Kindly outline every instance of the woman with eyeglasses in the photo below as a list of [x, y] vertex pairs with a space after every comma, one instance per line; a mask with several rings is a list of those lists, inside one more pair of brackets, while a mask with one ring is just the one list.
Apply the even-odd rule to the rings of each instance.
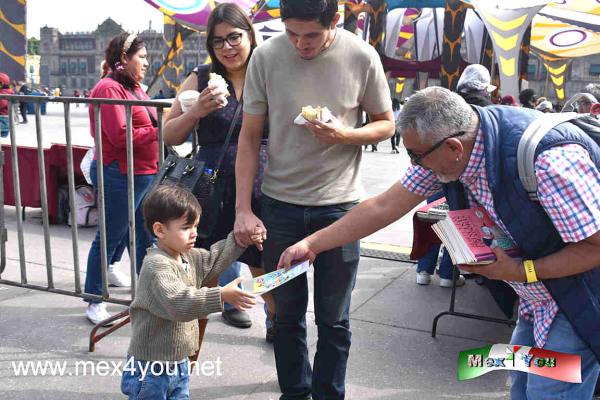
[[[183, 143], [191, 131], [196, 135], [200, 147], [197, 157], [206, 162], [206, 166], [211, 169], [215, 166], [231, 124], [235, 124], [230, 142], [221, 165], [219, 179], [225, 179], [225, 192], [222, 209], [215, 230], [209, 238], [200, 241], [197, 245], [207, 248], [216, 241], [223, 239], [232, 231], [235, 219], [235, 162], [237, 151], [237, 143], [241, 127], [241, 111], [237, 119], [233, 120], [237, 106], [241, 102], [247, 66], [253, 50], [257, 44], [255, 35], [250, 19], [240, 7], [231, 3], [221, 3], [215, 7], [208, 19], [207, 28], [207, 49], [213, 63], [209, 65], [201, 65], [192, 72], [182, 84], [178, 94], [187, 90], [197, 90], [200, 94], [199, 98], [188, 111], [184, 113], [178, 98], [174, 101], [171, 111], [165, 121], [164, 136], [166, 144], [175, 145]], [[265, 123], [259, 169], [254, 185], [252, 204], [253, 212], [260, 212], [259, 203], [263, 173], [266, 162], [266, 143], [268, 132]], [[251, 321], [247, 313], [225, 303], [222, 316], [231, 325], [242, 328], [251, 327]], [[261, 253], [256, 247], [250, 246], [238, 261], [248, 264], [254, 277], [263, 274]], [[262, 295], [266, 305], [267, 319], [267, 341], [272, 342], [275, 330], [273, 323], [275, 310], [271, 295]], [[227, 81], [229, 95], [226, 102], [222, 102], [223, 88], [208, 85], [208, 75], [211, 71], [220, 75]], [[240, 263], [235, 263], [219, 277], [219, 285], [223, 286], [240, 276]]]

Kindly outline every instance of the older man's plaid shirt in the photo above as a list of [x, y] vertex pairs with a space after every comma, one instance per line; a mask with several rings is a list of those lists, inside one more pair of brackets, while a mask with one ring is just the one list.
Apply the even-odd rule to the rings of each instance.
[[[587, 151], [576, 143], [551, 148], [538, 156], [534, 165], [538, 182], [538, 195], [540, 203], [548, 215], [564, 242], [578, 242], [600, 231], [600, 173], [591, 160]], [[533, 321], [535, 342], [537, 347], [542, 348], [546, 342], [551, 325], [558, 311], [558, 307], [542, 281], [531, 284], [517, 282], [508, 282], [520, 297], [519, 316], [529, 321]], [[483, 133], [479, 131], [468, 165], [459, 179], [468, 193], [469, 203], [483, 206], [494, 221], [505, 233], [510, 234], [495, 211], [491, 192], [487, 183], [484, 150]], [[418, 166], [411, 166], [400, 181], [411, 192], [427, 197], [442, 190], [442, 184], [432, 171]], [[435, 157], [434, 153], [428, 157]]]

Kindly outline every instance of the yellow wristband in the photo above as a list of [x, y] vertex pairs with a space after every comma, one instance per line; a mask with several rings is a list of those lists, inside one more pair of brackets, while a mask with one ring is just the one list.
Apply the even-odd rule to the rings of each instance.
[[538, 280], [535, 269], [533, 260], [524, 260], [523, 263], [524, 269], [526, 274], [527, 282], [529, 283], [533, 283], [538, 281]]

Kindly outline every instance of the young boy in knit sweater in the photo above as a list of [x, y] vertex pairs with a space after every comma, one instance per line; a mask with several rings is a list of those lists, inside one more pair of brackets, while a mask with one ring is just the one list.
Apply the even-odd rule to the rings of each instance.
[[[143, 210], [146, 227], [157, 238], [157, 246], [149, 249], [143, 263], [137, 286], [136, 295], [130, 307], [132, 335], [128, 352], [129, 358], [122, 377], [121, 390], [132, 399], [189, 399], [189, 357], [199, 349], [198, 337], [199, 329], [197, 320], [211, 313], [222, 311], [224, 301], [242, 310], [252, 307], [255, 303], [253, 295], [240, 289], [238, 279], [223, 287], [202, 287], [209, 281], [215, 278], [243, 253], [245, 249], [237, 244], [231, 232], [227, 238], [212, 245], [210, 251], [194, 248], [201, 209], [195, 197], [183, 188], [170, 185], [161, 185], [148, 194], [144, 202]], [[263, 235], [258, 232], [253, 238], [255, 244], [260, 245]]]

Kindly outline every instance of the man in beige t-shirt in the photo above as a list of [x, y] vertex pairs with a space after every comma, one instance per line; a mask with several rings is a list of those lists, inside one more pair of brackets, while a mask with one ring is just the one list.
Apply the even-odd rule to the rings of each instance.
[[[274, 270], [282, 250], [306, 236], [334, 222], [356, 204], [363, 194], [359, 170], [362, 145], [381, 141], [393, 135], [394, 127], [389, 89], [378, 54], [372, 47], [349, 32], [335, 28], [339, 18], [336, 0], [282, 0], [281, 14], [287, 33], [268, 40], [254, 51], [247, 68], [244, 92], [244, 118], [239, 140], [236, 167], [236, 220], [234, 230], [240, 243], [248, 243], [257, 226], [266, 229], [263, 260], [267, 271]], [[305, 315], [308, 301], [308, 289], [305, 275], [291, 281], [273, 291], [276, 307], [275, 356], [282, 399], [340, 399], [344, 398], [345, 371], [350, 345], [349, 314], [350, 299], [355, 280], [359, 257], [359, 243], [355, 242], [319, 255], [314, 262], [315, 272], [314, 298], [316, 323], [319, 335], [313, 371], [308, 358]], [[268, 161], [262, 188], [262, 221], [253, 214], [250, 207], [251, 190], [258, 163], [258, 154], [265, 117], [269, 124]], [[334, 117], [330, 120], [297, 125], [293, 123], [303, 107], [308, 105], [328, 107]], [[368, 113], [371, 123], [361, 127], [359, 118], [363, 110]]]

